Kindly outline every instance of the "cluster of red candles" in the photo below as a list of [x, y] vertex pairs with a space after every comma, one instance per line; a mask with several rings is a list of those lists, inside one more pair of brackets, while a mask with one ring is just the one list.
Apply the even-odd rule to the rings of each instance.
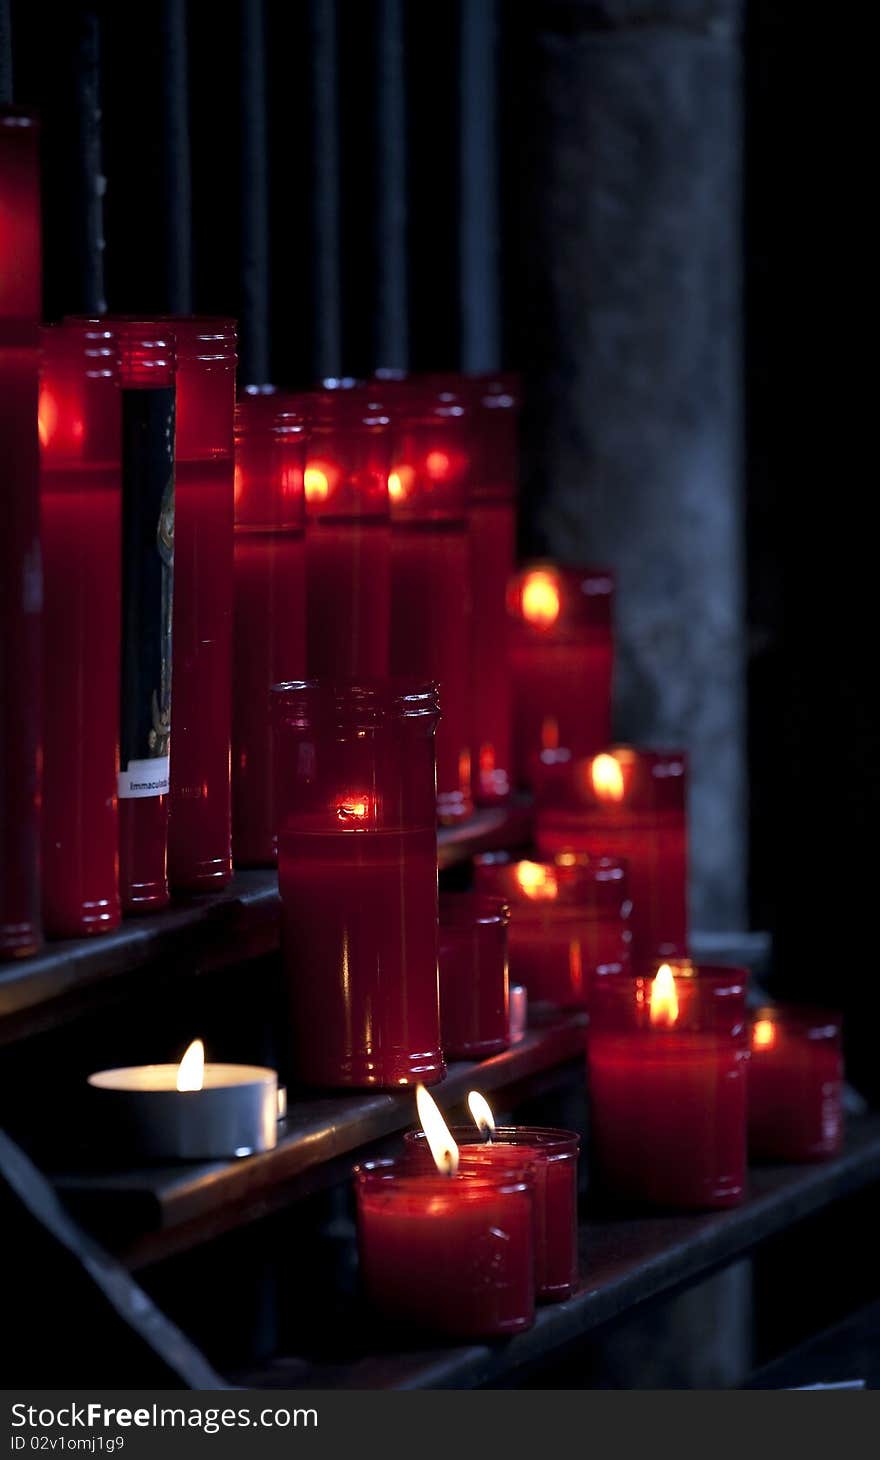
[[[238, 866], [279, 866], [292, 1074], [313, 1086], [392, 1088], [441, 1082], [447, 1059], [498, 1055], [511, 1042], [510, 975], [536, 1011], [587, 1010], [592, 1164], [598, 1188], [611, 1200], [687, 1210], [730, 1205], [744, 1194], [747, 1144], [759, 1159], [814, 1160], [840, 1147], [840, 1026], [831, 1015], [766, 1009], [748, 1025], [743, 970], [694, 965], [688, 958], [686, 754], [612, 744], [613, 581], [606, 569], [514, 564], [517, 388], [511, 377], [379, 374], [370, 382], [333, 381], [306, 395], [235, 385], [236, 328], [228, 318], [72, 318], [42, 329], [37, 128], [33, 116], [0, 111], [0, 438], [9, 485], [0, 577], [0, 959], [31, 955], [42, 938], [94, 935], [167, 905], [170, 893], [220, 889]], [[467, 1336], [512, 1332], [531, 1321], [534, 1301], [568, 1297], [576, 1280], [576, 1134], [528, 1129], [496, 1130], [491, 1140], [446, 1130], [411, 1142], [403, 1163], [370, 1163], [358, 1172], [362, 1252], [368, 1291], [390, 1315]], [[518, 791], [535, 798], [535, 854], [527, 861], [496, 853], [475, 859], [473, 892], [437, 895], [437, 830]]]

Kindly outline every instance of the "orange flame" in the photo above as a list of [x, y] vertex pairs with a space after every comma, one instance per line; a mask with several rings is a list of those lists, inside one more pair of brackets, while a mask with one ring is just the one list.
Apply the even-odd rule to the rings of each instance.
[[178, 1067], [176, 1081], [176, 1087], [178, 1091], [198, 1091], [202, 1089], [204, 1084], [205, 1051], [202, 1039], [194, 1039], [183, 1056]]
[[479, 1130], [491, 1139], [496, 1129], [496, 1123], [492, 1109], [485, 1097], [479, 1091], [473, 1090], [468, 1093], [467, 1102], [470, 1113]]
[[435, 1101], [423, 1085], [418, 1085], [416, 1089], [416, 1100], [419, 1119], [434, 1161], [438, 1171], [444, 1174], [453, 1175], [457, 1172], [459, 1163], [459, 1149]]
[[622, 769], [617, 759], [611, 754], [603, 753], [594, 757], [590, 763], [590, 779], [594, 793], [600, 801], [619, 803], [624, 797], [624, 781]]
[[425, 467], [428, 477], [433, 481], [439, 481], [444, 479], [448, 476], [451, 463], [447, 453], [440, 450], [431, 450], [425, 458]]
[[776, 1027], [771, 1019], [761, 1019], [755, 1022], [752, 1032], [752, 1044], [754, 1049], [768, 1049], [774, 1047], [776, 1040]]
[[530, 623], [538, 627], [550, 627], [558, 618], [562, 607], [557, 582], [551, 574], [545, 571], [535, 571], [527, 575], [523, 583], [521, 595], [521, 605], [523, 617]]
[[368, 796], [356, 794], [338, 803], [336, 810], [337, 820], [344, 824], [365, 822], [370, 809], [370, 802]]
[[558, 890], [556, 875], [553, 869], [539, 863], [524, 860], [517, 865], [515, 873], [517, 882], [521, 890], [526, 897], [533, 900], [552, 900], [556, 898]]
[[389, 495], [394, 502], [400, 502], [409, 496], [414, 480], [414, 472], [411, 466], [401, 463], [389, 474], [388, 481]]
[[306, 500], [311, 503], [320, 503], [326, 501], [329, 495], [331, 469], [328, 463], [318, 461], [310, 463], [306, 468], [304, 474], [304, 489]]
[[673, 1027], [678, 1020], [679, 1010], [678, 998], [674, 975], [670, 965], [665, 963], [659, 969], [651, 985], [650, 1000], [650, 1021], [652, 1025]]

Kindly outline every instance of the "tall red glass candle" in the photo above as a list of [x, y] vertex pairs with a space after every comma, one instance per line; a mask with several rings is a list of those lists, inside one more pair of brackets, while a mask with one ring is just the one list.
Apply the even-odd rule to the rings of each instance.
[[231, 697], [233, 598], [233, 439], [236, 332], [234, 321], [180, 316], [171, 322], [178, 343], [175, 536], [174, 648], [172, 692], [174, 716], [169, 837], [169, 877], [173, 888], [195, 892], [216, 890], [231, 876]]
[[485, 1058], [506, 1049], [509, 1043], [509, 1008], [507, 943], [509, 908], [501, 899], [474, 894], [449, 892], [441, 894], [439, 905], [439, 967], [442, 1044], [446, 1058], [465, 1059]]
[[516, 538], [516, 495], [518, 471], [517, 422], [519, 399], [518, 381], [513, 375], [486, 376], [469, 383], [474, 405], [469, 516], [472, 619], [472, 776], [474, 801], [488, 807], [508, 799], [513, 780], [512, 701], [510, 670], [506, 648], [508, 627], [506, 603], [507, 583], [514, 571]]
[[514, 755], [518, 784], [539, 791], [547, 762], [551, 765], [560, 757], [570, 760], [596, 753], [611, 741], [613, 648], [612, 625], [613, 578], [606, 569], [565, 567], [550, 562], [531, 564], [510, 580], [508, 592], [510, 662], [513, 686]]
[[843, 1073], [840, 1018], [833, 1013], [791, 1005], [767, 1007], [756, 1011], [751, 1021], [748, 1104], [749, 1156], [761, 1161], [804, 1162], [826, 1159], [839, 1153], [843, 1139], [842, 1085]]
[[[578, 1277], [577, 1179], [579, 1136], [572, 1131], [535, 1127], [496, 1127], [490, 1140], [482, 1138], [470, 1127], [453, 1127], [452, 1135], [459, 1148], [460, 1172], [478, 1174], [487, 1170], [525, 1172], [533, 1182], [535, 1238], [535, 1293], [540, 1302], [564, 1301], [573, 1293]], [[420, 1169], [426, 1166], [431, 1156], [421, 1130], [406, 1133], [406, 1143]]]
[[506, 853], [491, 853], [475, 858], [475, 886], [479, 891], [503, 897], [510, 904], [509, 954], [511, 979], [526, 986], [530, 1007], [583, 1008], [588, 1005], [592, 984], [599, 971], [620, 972], [629, 970], [631, 902], [628, 895], [626, 866], [614, 858], [565, 856], [555, 861], [518, 861]]
[[306, 664], [306, 600], [303, 479], [305, 466], [306, 422], [303, 399], [267, 388], [248, 387], [238, 402], [236, 414], [234, 690], [233, 711], [233, 859], [238, 866], [273, 865], [277, 858], [277, 843], [270, 691], [272, 684], [304, 677]]
[[51, 937], [76, 937], [107, 932], [119, 924], [117, 780], [119, 760], [121, 573], [120, 394], [114, 333], [101, 323], [69, 322], [43, 330], [39, 410], [42, 536], [45, 576], [43, 701], [45, 709], [42, 821], [44, 924]]
[[600, 976], [594, 987], [588, 1043], [591, 1144], [595, 1178], [602, 1195], [618, 1202], [682, 1210], [730, 1207], [740, 1202], [745, 1188], [748, 1048], [745, 1007], [746, 971], [715, 966], [655, 963], [649, 974]]
[[436, 688], [394, 683], [343, 685], [311, 681], [275, 686], [276, 765], [283, 948], [289, 1003], [293, 1075], [318, 1086], [386, 1087], [435, 1082], [445, 1074], [440, 1041], [437, 963], [437, 858], [434, 804], [434, 738], [437, 716]]
[[469, 446], [467, 414], [463, 397], [440, 382], [413, 380], [387, 383], [392, 416], [392, 465], [389, 479], [392, 519], [392, 584], [391, 661], [394, 674], [434, 679], [439, 685], [441, 721], [437, 737], [437, 809], [440, 822], [452, 823], [471, 814], [470, 597], [470, 578], [467, 512], [469, 482]]
[[686, 800], [687, 790], [687, 757], [684, 751], [637, 750], [620, 746], [574, 766], [564, 799], [540, 806], [536, 821], [536, 842], [543, 856], [569, 852], [616, 856], [626, 859], [633, 905], [633, 954], [639, 958], [685, 956], [688, 936], [687, 901], [688, 862]]
[[41, 309], [41, 255], [39, 133], [35, 116], [16, 109], [0, 108], [0, 442], [5, 490], [3, 531], [0, 535], [0, 961], [34, 954], [40, 942], [39, 820], [38, 815], [41, 712], [40, 622], [42, 594], [39, 518], [39, 466], [37, 408], [39, 357], [37, 332]]
[[533, 1199], [527, 1175], [491, 1170], [451, 1175], [414, 1169], [410, 1162], [374, 1161], [355, 1169], [361, 1278], [370, 1306], [387, 1321], [450, 1338], [481, 1339], [516, 1333], [529, 1327], [534, 1319]]
[[309, 675], [340, 680], [387, 677], [389, 666], [390, 580], [390, 528], [388, 482], [390, 438], [388, 415], [373, 391], [354, 385], [350, 388], [323, 389], [314, 396], [305, 472], [308, 657]]
[[140, 914], [159, 910], [169, 902], [167, 865], [170, 779], [175, 503], [174, 465], [176, 392], [174, 335], [167, 326], [119, 320], [113, 325], [119, 344], [122, 421], [122, 635], [119, 797], [120, 889], [123, 913]]

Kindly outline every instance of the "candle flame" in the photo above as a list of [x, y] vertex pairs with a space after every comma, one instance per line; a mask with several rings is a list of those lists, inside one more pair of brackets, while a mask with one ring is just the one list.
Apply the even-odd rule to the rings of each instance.
[[553, 869], [539, 863], [524, 860], [516, 867], [516, 880], [523, 894], [531, 900], [552, 900], [556, 898], [558, 889], [556, 876]]
[[651, 986], [650, 999], [650, 1020], [653, 1025], [674, 1026], [678, 1019], [679, 1009], [677, 992], [673, 970], [667, 962], [660, 966]]
[[535, 571], [527, 575], [523, 583], [521, 597], [522, 616], [529, 622], [538, 627], [550, 627], [559, 617], [561, 605], [559, 590], [555, 578], [546, 571]]
[[773, 1021], [769, 1019], [760, 1019], [754, 1023], [752, 1034], [752, 1044], [755, 1049], [768, 1049], [774, 1046], [776, 1038], [776, 1030]]
[[479, 1130], [490, 1140], [495, 1133], [496, 1125], [493, 1112], [488, 1102], [480, 1092], [473, 1090], [468, 1093], [467, 1102], [470, 1113]]
[[457, 1172], [459, 1163], [459, 1152], [458, 1147], [434, 1099], [423, 1085], [418, 1085], [416, 1089], [416, 1100], [419, 1119], [434, 1161], [438, 1171], [444, 1174], [453, 1175]]
[[176, 1087], [178, 1091], [196, 1091], [203, 1089], [204, 1079], [205, 1051], [203, 1041], [195, 1038], [189, 1046], [181, 1060], [177, 1070]]
[[57, 400], [52, 392], [43, 384], [39, 390], [38, 407], [38, 433], [40, 445], [46, 447], [54, 435], [57, 425], [59, 412]]
[[330, 483], [325, 464], [314, 463], [306, 467], [304, 474], [304, 489], [306, 500], [311, 503], [318, 503], [326, 501], [329, 495]]
[[611, 802], [620, 802], [624, 795], [624, 781], [622, 769], [619, 762], [613, 755], [603, 753], [594, 757], [590, 764], [590, 777], [594, 793], [600, 801]]
[[370, 809], [370, 805], [368, 797], [362, 794], [355, 794], [338, 803], [336, 811], [337, 820], [344, 824], [364, 822]]
[[433, 481], [442, 480], [449, 475], [450, 465], [450, 458], [446, 452], [439, 450], [431, 450], [425, 458], [425, 466], [428, 477]]

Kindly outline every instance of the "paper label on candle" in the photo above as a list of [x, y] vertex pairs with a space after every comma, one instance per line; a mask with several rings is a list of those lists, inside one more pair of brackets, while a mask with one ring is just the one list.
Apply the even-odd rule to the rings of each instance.
[[122, 391], [122, 491], [123, 507], [122, 638], [119, 797], [124, 798], [152, 797], [168, 793], [171, 719], [172, 621], [174, 534], [174, 477], [175, 389], [127, 389]]

